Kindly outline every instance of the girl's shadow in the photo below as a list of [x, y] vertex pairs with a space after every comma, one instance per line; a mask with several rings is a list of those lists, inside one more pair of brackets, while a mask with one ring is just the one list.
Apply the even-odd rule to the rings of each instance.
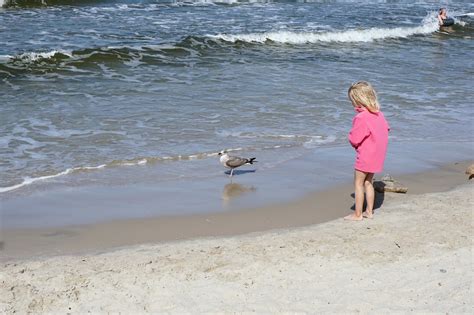
[[[384, 200], [384, 193], [382, 193], [375, 191], [374, 206], [373, 210], [379, 209], [383, 204]], [[366, 199], [364, 198], [363, 212], [366, 209], [367, 205]], [[351, 197], [354, 198], [355, 198], [355, 193], [351, 193]], [[355, 210], [355, 203], [354, 203], [351, 208], [353, 210]]]

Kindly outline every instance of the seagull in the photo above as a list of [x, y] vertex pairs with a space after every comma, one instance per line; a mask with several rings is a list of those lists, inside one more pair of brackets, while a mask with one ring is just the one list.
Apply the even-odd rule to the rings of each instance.
[[246, 164], [252, 164], [255, 162], [257, 162], [255, 157], [248, 159], [235, 156], [229, 156], [227, 151], [224, 150], [218, 153], [219, 157], [220, 155], [220, 163], [224, 166], [231, 169], [230, 176], [231, 177], [233, 176], [233, 172], [235, 168], [237, 168]]

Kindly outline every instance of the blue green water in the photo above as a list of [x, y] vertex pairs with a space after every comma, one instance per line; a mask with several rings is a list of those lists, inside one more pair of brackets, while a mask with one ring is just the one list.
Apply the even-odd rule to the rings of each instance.
[[456, 17], [456, 25], [440, 30], [434, 17], [440, 1], [235, 1], [126, 1], [3, 1], [4, 7], [0, 9], [0, 162], [0, 194], [5, 195], [22, 193], [29, 194], [47, 183], [65, 186], [112, 185], [146, 182], [158, 185], [170, 180], [223, 176], [215, 153], [225, 148], [234, 149], [236, 154], [258, 156], [259, 167], [269, 169], [284, 161], [324, 147], [345, 145], [353, 112], [346, 93], [350, 83], [361, 79], [371, 81], [378, 91], [383, 110], [392, 127], [390, 141], [458, 142], [472, 145], [473, 135], [474, 5], [471, 1], [445, 2], [449, 14]]

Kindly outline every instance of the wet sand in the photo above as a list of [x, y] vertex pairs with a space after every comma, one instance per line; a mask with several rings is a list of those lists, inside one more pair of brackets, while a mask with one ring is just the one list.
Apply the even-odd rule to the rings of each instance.
[[[447, 165], [435, 171], [398, 177], [411, 189], [409, 194], [385, 194], [384, 201], [373, 220], [350, 222], [339, 219], [321, 224], [312, 224], [319, 219], [314, 209], [325, 209], [328, 219], [347, 213], [347, 201], [351, 202], [349, 186], [322, 193], [311, 194], [297, 202], [233, 214], [212, 215], [199, 218], [209, 224], [190, 224], [198, 219], [185, 218], [189, 228], [199, 237], [198, 227], [206, 227], [218, 236], [229, 232], [212, 223], [235, 220], [226, 227], [237, 233], [251, 232], [253, 228], [287, 227], [296, 224], [311, 225], [228, 237], [211, 237], [128, 247], [106, 252], [11, 261], [2, 265], [0, 293], [0, 313], [44, 312], [63, 313], [105, 312], [228, 313], [238, 312], [281, 313], [286, 312], [321, 313], [471, 313], [473, 305], [472, 233], [473, 229], [474, 192], [472, 184], [463, 173], [464, 163]], [[137, 235], [149, 235], [159, 222], [139, 221], [133, 222], [118, 222], [87, 231], [98, 237], [102, 231], [115, 225], [123, 229], [135, 226]], [[171, 235], [176, 219], [169, 218], [159, 225]], [[448, 192], [424, 193], [428, 191], [441, 191], [459, 185]], [[125, 233], [118, 233], [116, 238], [125, 237]], [[170, 239], [183, 237], [175, 233]], [[80, 239], [85, 243], [94, 239]]]
[[[294, 201], [235, 211], [179, 216], [165, 216], [154, 218], [116, 220], [84, 225], [73, 225], [60, 227], [4, 229], [3, 234], [4, 246], [0, 260], [5, 261], [55, 255], [97, 253], [120, 247], [141, 244], [173, 241], [205, 237], [226, 236], [237, 235], [260, 231], [305, 226], [322, 223], [342, 217], [351, 211], [350, 209], [353, 204], [352, 183], [337, 185], [325, 190], [310, 193]], [[407, 195], [446, 191], [466, 182], [467, 178], [464, 173], [469, 161], [456, 163], [442, 164], [438, 168], [427, 171], [410, 174], [393, 175], [401, 182], [409, 187]], [[253, 188], [237, 183], [227, 183], [222, 192], [223, 202], [238, 198]], [[377, 194], [376, 207], [382, 206], [399, 195], [388, 194]]]

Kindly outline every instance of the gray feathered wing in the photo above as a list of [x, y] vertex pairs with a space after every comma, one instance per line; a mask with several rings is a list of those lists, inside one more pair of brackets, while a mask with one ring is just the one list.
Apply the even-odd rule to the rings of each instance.
[[239, 167], [249, 162], [249, 160], [245, 158], [235, 157], [230, 157], [228, 161], [225, 163], [227, 167], [234, 168]]

